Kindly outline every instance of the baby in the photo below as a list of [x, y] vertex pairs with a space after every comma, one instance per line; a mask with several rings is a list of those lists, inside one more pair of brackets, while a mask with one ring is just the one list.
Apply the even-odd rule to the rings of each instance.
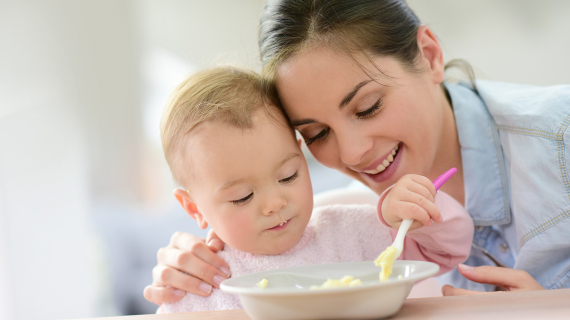
[[[162, 119], [161, 130], [164, 153], [175, 180], [182, 188], [174, 191], [174, 195], [188, 214], [204, 229], [209, 225], [226, 244], [223, 250], [217, 253], [229, 264], [234, 276], [273, 269], [306, 265], [355, 261], [372, 261], [387, 247], [391, 245], [397, 231], [389, 226], [397, 227], [402, 219], [411, 216], [397, 204], [410, 195], [408, 190], [421, 190], [414, 195], [428, 199], [416, 219], [428, 225], [409, 232], [401, 258], [434, 262], [440, 266], [440, 273], [447, 272], [466, 259], [470, 251], [473, 232], [472, 220], [461, 205], [443, 192], [436, 193], [428, 178], [408, 174], [382, 195], [382, 214], [371, 205], [335, 205], [313, 208], [312, 188], [307, 164], [294, 133], [272, 90], [267, 89], [259, 76], [252, 72], [232, 67], [220, 67], [194, 74], [179, 85], [171, 96]], [[241, 308], [238, 297], [215, 289], [208, 297], [189, 294], [177, 302], [163, 304], [157, 312], [164, 313], [232, 309]]]

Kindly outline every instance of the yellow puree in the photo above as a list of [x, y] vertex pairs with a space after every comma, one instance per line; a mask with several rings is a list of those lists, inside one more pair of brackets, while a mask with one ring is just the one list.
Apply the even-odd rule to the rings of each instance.
[[[379, 274], [379, 278], [381, 282], [387, 281], [389, 277], [392, 273], [392, 266], [396, 258], [397, 248], [390, 246], [384, 250], [374, 262], [376, 266], [383, 268]], [[315, 285], [311, 286], [310, 290], [317, 290], [333, 288], [340, 287], [350, 287], [355, 286], [363, 284], [360, 279], [356, 279], [352, 276], [345, 276], [340, 279], [328, 279], [321, 286]], [[263, 279], [257, 283], [257, 287], [266, 288], [268, 283], [268, 279]], [[400, 279], [401, 275], [397, 278]]]
[[392, 272], [392, 266], [396, 258], [397, 248], [393, 247], [394, 246], [389, 246], [386, 250], [382, 252], [378, 258], [374, 261], [375, 265], [382, 268], [382, 270], [379, 275], [380, 281], [383, 282], [387, 281]]
[[268, 283], [268, 280], [264, 278], [265, 279], [263, 279], [259, 282], [257, 284], [258, 287], [262, 288], [266, 288]]
[[356, 279], [355, 280], [353, 276], [344, 276], [343, 278], [336, 280], [338, 279], [329, 279], [321, 285], [320, 286], [316, 285], [311, 286], [310, 290], [317, 290], [333, 288], [340, 287], [351, 287], [355, 286], [360, 285], [362, 284], [360, 279]]

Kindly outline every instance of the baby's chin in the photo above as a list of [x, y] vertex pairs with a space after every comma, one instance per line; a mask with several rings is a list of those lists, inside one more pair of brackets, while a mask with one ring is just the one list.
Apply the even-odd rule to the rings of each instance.
[[278, 237], [262, 237], [262, 239], [258, 240], [257, 243], [262, 243], [263, 245], [255, 245], [235, 244], [238, 246], [229, 245], [234, 248], [241, 251], [254, 254], [265, 255], [277, 255], [285, 253], [290, 250], [298, 243], [302, 236], [304, 232], [304, 227], [303, 230], [294, 230], [297, 232], [291, 233], [285, 233]]

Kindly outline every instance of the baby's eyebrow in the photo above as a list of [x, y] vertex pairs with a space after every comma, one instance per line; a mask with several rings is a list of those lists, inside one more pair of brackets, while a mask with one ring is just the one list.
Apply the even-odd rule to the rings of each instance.
[[[239, 179], [233, 180], [226, 183], [219, 188], [218, 187], [218, 192], [226, 190], [238, 184], [242, 183], [246, 181], [246, 178], [241, 178]], [[276, 169], [280, 168], [282, 165], [291, 160], [295, 158], [300, 157], [300, 153], [289, 153], [284, 159], [280, 161], [276, 167]]]
[[276, 169], [280, 168], [284, 164], [290, 160], [296, 158], [296, 157], [300, 157], [300, 154], [298, 153], [290, 153], [281, 161], [280, 161], [276, 167]]
[[235, 185], [242, 183], [246, 180], [245, 178], [241, 178], [229, 182], [223, 185], [219, 188], [218, 187], [218, 191], [222, 191], [230, 188], [234, 186]]

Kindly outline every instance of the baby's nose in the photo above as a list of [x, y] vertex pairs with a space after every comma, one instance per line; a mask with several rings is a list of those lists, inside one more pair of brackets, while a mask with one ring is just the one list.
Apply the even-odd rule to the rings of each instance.
[[276, 195], [269, 197], [269, 198], [263, 211], [263, 214], [268, 216], [279, 212], [284, 209], [287, 204], [285, 198], [280, 195]]

